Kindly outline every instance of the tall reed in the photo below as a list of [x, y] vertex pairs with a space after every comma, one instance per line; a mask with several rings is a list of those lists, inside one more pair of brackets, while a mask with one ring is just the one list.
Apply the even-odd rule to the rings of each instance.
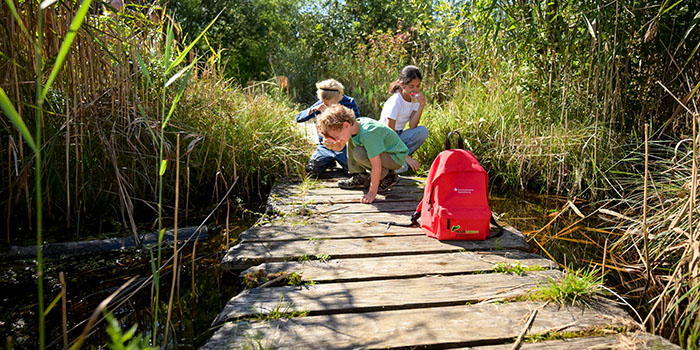
[[[36, 92], [35, 97], [35, 125], [36, 131], [34, 137], [30, 134], [21, 116], [10, 101], [1, 86], [0, 88], [0, 105], [7, 116], [27, 141], [34, 153], [35, 177], [36, 235], [37, 257], [36, 261], [37, 271], [39, 343], [39, 349], [45, 349], [45, 311], [43, 287], [43, 277], [44, 270], [42, 253], [43, 237], [43, 215], [41, 146], [43, 142], [42, 130], [44, 105], [48, 92], [62, 67], [76, 34], [82, 23], [90, 6], [91, 0], [84, 0], [78, 9], [58, 52], [47, 80], [44, 80], [45, 63], [46, 59], [43, 55], [44, 10], [53, 4], [49, 2], [43, 2], [39, 5], [37, 13], [36, 37], [30, 34], [24, 25], [20, 24], [20, 28], [34, 48], [34, 57], [36, 70], [35, 79]], [[11, 0], [6, 0], [7, 5], [11, 12], [14, 20], [18, 23], [22, 23], [22, 19], [16, 10], [14, 4]]]
[[[296, 114], [286, 96], [271, 88], [248, 93], [221, 77], [216, 58], [198, 61], [190, 43], [186, 47], [178, 41], [177, 25], [170, 20], [163, 9], [128, 4], [122, 11], [95, 15], [99, 9], [88, 12], [90, 2], [84, 2], [77, 12], [70, 4], [61, 2], [44, 12], [33, 2], [19, 2], [19, 11], [1, 13], [7, 17], [8, 40], [2, 40], [2, 51], [10, 53], [10, 60], [0, 62], [7, 73], [18, 66], [23, 68], [10, 75], [9, 85], [0, 85], [0, 102], [7, 119], [17, 127], [1, 135], [3, 154], [11, 155], [0, 162], [11, 176], [0, 179], [0, 192], [7, 195], [0, 204], [8, 220], [8, 244], [26, 242], [26, 232], [37, 232], [36, 243], [78, 238], [87, 231], [109, 230], [138, 232], [151, 226], [143, 223], [156, 217], [160, 234], [172, 221], [163, 213], [174, 194], [175, 174], [166, 167], [174, 159], [173, 144], [176, 135], [184, 135], [186, 150], [183, 156], [191, 184], [186, 191], [193, 205], [211, 205], [212, 197], [225, 196], [221, 188], [231, 189], [233, 203], [241, 203], [259, 196], [277, 174], [289, 174], [299, 171], [308, 148], [303, 139], [284, 119]], [[158, 300], [161, 267], [160, 244], [152, 259], [154, 286], [154, 344], [160, 335], [161, 304]], [[29, 51], [36, 53], [36, 62], [65, 62], [63, 70], [38, 68], [48, 73], [31, 75], [36, 65], [24, 59]], [[41, 331], [37, 346], [44, 348], [44, 317], [47, 312], [42, 301], [39, 305], [39, 327]], [[43, 258], [39, 255], [37, 269], [39, 273], [39, 299], [43, 300]], [[104, 218], [111, 222], [110, 213], [122, 221], [111, 227], [84, 218]], [[35, 121], [28, 120], [26, 111], [43, 104]], [[75, 46], [59, 46], [58, 38], [74, 39]], [[37, 91], [32, 94], [24, 83], [31, 76]], [[44, 43], [33, 41], [30, 33], [40, 32]], [[50, 235], [42, 235], [46, 222], [53, 229]], [[38, 30], [44, 19], [50, 30]], [[87, 24], [79, 29], [76, 25], [80, 19]], [[37, 130], [33, 136], [28, 130], [33, 127]], [[35, 176], [35, 186], [28, 183]], [[28, 146], [33, 155], [25, 154]], [[47, 325], [54, 331], [58, 325]]]

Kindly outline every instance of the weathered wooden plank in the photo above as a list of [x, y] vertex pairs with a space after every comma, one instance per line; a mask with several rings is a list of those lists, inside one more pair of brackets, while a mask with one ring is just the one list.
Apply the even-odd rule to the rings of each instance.
[[562, 272], [555, 270], [529, 272], [521, 276], [506, 274], [482, 274], [447, 276], [429, 276], [417, 278], [397, 279], [375, 281], [349, 282], [309, 285], [297, 287], [293, 286], [248, 289], [231, 299], [213, 322], [217, 324], [258, 314], [268, 314], [273, 311], [284, 310], [289, 313], [306, 311], [311, 314], [330, 314], [418, 308], [434, 306], [461, 305], [497, 298], [502, 300], [522, 295], [550, 278], [560, 277]]
[[[613, 335], [593, 337], [575, 338], [532, 343], [525, 342], [521, 343], [520, 350], [556, 350], [599, 349], [626, 349], [649, 350], [671, 350], [680, 349], [682, 348], [661, 337], [647, 333], [635, 332], [637, 333], [622, 333]], [[465, 350], [469, 349], [478, 350], [510, 350], [513, 344], [498, 344], [500, 345], [483, 346], [463, 348], [459, 348], [454, 350]]]
[[448, 275], [463, 274], [493, 270], [494, 266], [499, 263], [519, 264], [524, 267], [538, 266], [547, 269], [556, 268], [556, 264], [550, 260], [535, 254], [514, 250], [509, 251], [479, 252], [466, 252], [416, 255], [409, 258], [405, 256], [396, 256], [350, 259], [331, 259], [327, 261], [312, 260], [303, 262], [295, 261], [267, 263], [249, 268], [241, 273], [241, 277], [250, 276], [273, 278], [286, 272], [299, 274], [303, 282], [312, 281], [319, 283], [361, 281], [394, 278], [420, 277], [430, 275]]
[[[625, 312], [609, 304], [602, 303], [583, 308], [530, 302], [517, 302], [501, 304], [482, 304], [348, 314], [325, 315], [255, 322], [242, 321], [225, 323], [202, 349], [236, 349], [248, 346], [272, 347], [276, 349], [371, 349], [428, 346], [471, 346], [502, 343], [512, 341], [522, 330], [532, 310], [538, 310], [528, 334], [539, 334], [561, 329], [563, 325], [570, 325], [564, 330], [574, 331], [611, 326], [620, 326], [628, 323]], [[387, 298], [393, 297], [390, 293]]]
[[368, 204], [356, 203], [340, 203], [328, 204], [324, 203], [300, 205], [279, 205], [275, 206], [276, 210], [287, 215], [313, 215], [317, 213], [322, 214], [342, 215], [351, 214], [366, 213], [370, 214], [375, 213], [400, 212], [415, 211], [418, 202], [408, 201], [390, 202], [378, 201]]
[[359, 223], [351, 225], [346, 224], [331, 224], [299, 225], [295, 226], [287, 225], [277, 225], [253, 227], [241, 233], [239, 237], [239, 242], [259, 242], [293, 240], [332, 239], [343, 238], [360, 238], [394, 236], [406, 236], [425, 235], [421, 228], [413, 227], [409, 227], [391, 226], [387, 229], [387, 225], [374, 222], [374, 223], [361, 224]]
[[383, 213], [354, 213], [342, 215], [320, 214], [315, 214], [306, 216], [298, 215], [276, 216], [270, 217], [267, 224], [274, 225], [288, 225], [297, 226], [327, 224], [336, 224], [340, 223], [350, 226], [355, 224], [370, 225], [383, 221], [392, 221], [406, 224], [410, 223], [410, 217], [415, 211], [403, 211], [405, 212]]
[[[274, 187], [270, 196], [272, 200], [277, 200], [288, 197], [292, 199], [313, 196], [327, 196], [331, 195], [344, 196], [361, 196], [365, 192], [362, 190], [346, 190], [335, 187], [312, 187], [303, 189], [297, 185], [284, 187]], [[422, 196], [423, 192], [423, 188], [414, 186], [401, 186], [400, 183], [396, 185], [389, 191], [384, 194], [378, 194], [378, 198], [384, 198], [389, 197], [403, 193], [417, 194]]]
[[410, 236], [378, 237], [374, 238], [294, 241], [241, 243], [229, 249], [222, 261], [222, 265], [225, 269], [234, 270], [242, 270], [248, 267], [265, 262], [277, 262], [295, 260], [305, 256], [311, 257], [319, 255], [327, 255], [333, 258], [358, 258], [369, 257], [459, 252], [460, 251], [516, 249], [524, 250], [528, 247], [522, 235], [516, 231], [506, 230], [501, 237], [484, 241], [446, 241], [442, 242], [426, 236]]
[[[304, 181], [297, 179], [281, 180], [276, 183], [271, 190], [271, 194], [290, 193], [286, 191], [295, 191], [299, 189], [308, 189], [331, 188], [338, 189], [337, 182], [347, 177], [343, 176], [339, 178], [321, 178]], [[399, 181], [394, 187], [423, 187], [425, 182], [425, 178], [409, 177], [399, 175]]]
[[[329, 191], [325, 194], [308, 194], [302, 197], [293, 196], [281, 197], [270, 199], [270, 203], [274, 205], [301, 205], [318, 204], [359, 203], [363, 195], [362, 191], [348, 191], [349, 193], [345, 193], [334, 191]], [[423, 191], [395, 191], [382, 194], [378, 194], [376, 198], [376, 202], [394, 202], [409, 201], [417, 204], [422, 199]]]

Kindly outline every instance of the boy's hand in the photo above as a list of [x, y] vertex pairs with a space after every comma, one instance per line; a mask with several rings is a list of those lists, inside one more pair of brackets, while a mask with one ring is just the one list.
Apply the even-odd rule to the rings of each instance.
[[322, 103], [323, 104], [321, 104], [315, 108], [316, 111], [320, 113], [324, 112], [327, 108], [327, 106], [326, 105]]
[[361, 203], [366, 204], [372, 203], [376, 198], [377, 193], [375, 192], [370, 191], [364, 195], [363, 196], [361, 200]]
[[407, 164], [412, 170], [416, 171], [420, 169], [420, 163], [416, 160], [409, 156], [408, 157], [407, 155], [405, 160]]
[[342, 144], [328, 137], [324, 137], [322, 142], [325, 147], [331, 150], [338, 152], [342, 151], [344, 144]]

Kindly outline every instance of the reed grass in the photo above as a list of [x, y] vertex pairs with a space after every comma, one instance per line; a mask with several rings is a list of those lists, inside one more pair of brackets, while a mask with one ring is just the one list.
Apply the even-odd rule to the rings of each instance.
[[[700, 292], [697, 286], [700, 273], [700, 262], [695, 258], [700, 250], [697, 224], [699, 219], [696, 207], [697, 191], [697, 157], [696, 144], [697, 132], [691, 138], [677, 141], [650, 141], [647, 154], [650, 160], [648, 186], [644, 186], [644, 177], [630, 178], [626, 185], [630, 190], [626, 197], [617, 201], [616, 211], [609, 213], [617, 224], [613, 229], [622, 234], [611, 243], [607, 253], [615, 259], [606, 265], [612, 269], [623, 269], [630, 276], [623, 280], [628, 290], [637, 290], [630, 295], [639, 300], [640, 308], [646, 314], [645, 325], [654, 332], [664, 334], [687, 349], [699, 349], [700, 329], [698, 325], [700, 310]], [[624, 161], [635, 162], [645, 154], [641, 150], [635, 154], [630, 154]], [[645, 233], [648, 237], [648, 244], [644, 245]]]
[[[191, 51], [192, 41], [186, 48], [174, 42], [174, 24], [163, 12], [136, 5], [128, 5], [123, 12], [98, 15], [98, 11], [87, 12], [91, 2], [85, 1], [78, 10], [70, 3], [60, 2], [44, 12], [33, 2], [20, 2], [18, 11], [5, 13], [11, 36], [2, 42], [2, 51], [10, 53], [10, 60], [1, 62], [9, 72], [19, 66], [7, 85], [0, 86], [0, 105], [16, 129], [3, 133], [3, 154], [10, 155], [1, 162], [11, 176], [0, 181], [1, 192], [14, 194], [0, 202], [8, 223], [7, 243], [23, 243], [27, 235], [11, 232], [37, 232], [36, 243], [78, 237], [83, 232], [101, 227], [103, 223], [86, 221], [84, 217], [103, 217], [110, 212], [122, 220], [107, 230], [138, 232], [149, 227], [139, 223], [155, 216], [160, 233], [174, 220], [160, 213], [178, 205], [171, 206], [177, 176], [166, 167], [175, 160], [173, 141], [180, 135], [187, 143], [184, 159], [188, 174], [187, 202], [210, 204], [213, 196], [217, 201], [232, 194], [245, 200], [262, 196], [262, 188], [269, 186], [276, 175], [299, 172], [308, 146], [283, 118], [294, 116], [293, 104], [273, 87], [247, 92], [221, 77], [215, 60], [198, 63]], [[152, 344], [156, 344], [161, 304], [158, 300], [159, 278], [162, 267], [160, 245], [152, 260], [154, 323]], [[53, 307], [44, 310], [42, 287], [43, 263], [39, 250], [37, 265], [39, 280], [39, 332], [37, 347], [44, 348], [44, 317]], [[49, 227], [61, 227], [68, 232], [42, 236], [43, 213]], [[33, 73], [33, 67], [43, 67], [45, 61], [56, 65], [44, 75]], [[35, 76], [33, 95], [23, 82]], [[46, 33], [34, 43], [28, 32]], [[35, 120], [29, 121], [26, 111], [37, 110]], [[71, 342], [78, 345], [85, 340], [86, 333]], [[41, 26], [44, 21], [51, 30], [44, 31]], [[59, 49], [59, 38], [67, 39]], [[36, 65], [24, 57], [35, 57]], [[77, 29], [83, 19], [86, 25]], [[65, 69], [57, 69], [63, 61]], [[33, 136], [28, 130], [37, 129]]]

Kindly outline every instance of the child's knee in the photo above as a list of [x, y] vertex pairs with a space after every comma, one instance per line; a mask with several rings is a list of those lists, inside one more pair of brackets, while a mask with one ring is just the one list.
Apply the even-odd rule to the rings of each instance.
[[417, 131], [418, 137], [420, 140], [425, 141], [427, 138], [429, 134], [427, 127], [421, 125], [417, 127]]

